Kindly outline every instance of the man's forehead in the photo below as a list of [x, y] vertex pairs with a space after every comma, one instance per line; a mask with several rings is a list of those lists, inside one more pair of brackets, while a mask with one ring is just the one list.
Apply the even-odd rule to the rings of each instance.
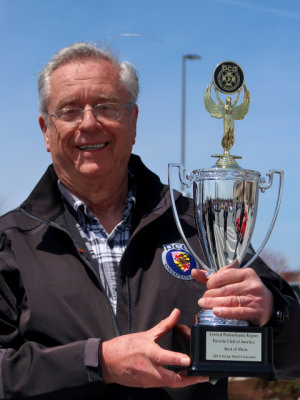
[[121, 97], [128, 96], [128, 91], [120, 81], [119, 69], [118, 65], [114, 64], [108, 60], [78, 60], [70, 62], [59, 67], [54, 71], [50, 77], [50, 94], [48, 101], [60, 102], [54, 106], [62, 108], [64, 105], [78, 102], [83, 99], [81, 97], [88, 93], [98, 97], [99, 102], [103, 101], [119, 101]]
[[54, 81], [58, 78], [68, 78], [70, 79], [75, 76], [80, 78], [81, 75], [83, 78], [88, 77], [95, 78], [103, 76], [113, 79], [119, 77], [119, 66], [106, 59], [80, 59], [78, 60], [72, 60], [60, 66], [54, 70], [50, 77], [50, 81]]

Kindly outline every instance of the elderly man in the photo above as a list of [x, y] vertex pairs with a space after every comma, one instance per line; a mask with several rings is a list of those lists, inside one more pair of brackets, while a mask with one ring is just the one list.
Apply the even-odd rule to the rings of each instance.
[[[217, 316], [246, 319], [256, 326], [274, 325], [275, 337], [283, 346], [275, 352], [276, 367], [281, 369], [290, 364], [293, 372], [293, 353], [300, 325], [299, 307], [289, 287], [260, 261], [247, 270], [225, 268], [207, 281], [203, 271], [192, 267], [187, 280], [172, 271], [175, 267], [167, 256], [168, 249], [175, 248], [187, 257], [173, 219], [168, 190], [153, 173], [144, 166], [139, 157], [131, 154], [136, 135], [138, 82], [134, 68], [127, 63], [118, 63], [114, 57], [90, 44], [79, 43], [58, 51], [39, 76], [40, 110], [39, 122], [44, 136], [46, 148], [51, 154], [53, 162], [26, 201], [20, 207], [1, 217], [0, 278], [0, 398], [83, 399], [226, 399], [226, 379], [220, 380], [215, 386], [208, 383], [207, 378], [186, 376], [183, 371], [191, 363], [182, 338], [187, 331], [181, 324], [191, 324], [199, 306], [213, 309]], [[195, 246], [199, 246], [190, 201], [177, 193], [177, 206], [188, 237]], [[279, 309], [282, 317], [278, 322], [274, 316]], [[165, 368], [166, 364], [176, 366], [176, 370]], [[195, 261], [190, 257], [190, 265], [195, 267]]]

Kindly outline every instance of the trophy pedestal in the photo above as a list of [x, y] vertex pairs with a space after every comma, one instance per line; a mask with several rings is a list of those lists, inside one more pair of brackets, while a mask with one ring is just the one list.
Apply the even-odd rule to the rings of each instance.
[[272, 328], [268, 327], [257, 328], [255, 327], [233, 326], [219, 326], [197, 325], [192, 327], [191, 334], [191, 357], [192, 361], [191, 366], [187, 371], [188, 375], [207, 376], [212, 378], [231, 377], [258, 377], [266, 379], [275, 379], [276, 373], [273, 364], [273, 347]]

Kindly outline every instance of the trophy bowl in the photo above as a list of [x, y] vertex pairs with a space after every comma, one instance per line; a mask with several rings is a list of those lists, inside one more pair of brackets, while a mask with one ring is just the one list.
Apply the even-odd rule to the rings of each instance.
[[[271, 234], [278, 214], [282, 196], [284, 175], [282, 170], [270, 170], [267, 174], [269, 180], [266, 185], [266, 179], [261, 177], [259, 171], [247, 170], [237, 166], [229, 168], [220, 167], [216, 164], [213, 168], [195, 170], [191, 173], [187, 173], [182, 164], [169, 164], [169, 183], [172, 208], [176, 224], [182, 238], [192, 255], [203, 268], [209, 272], [217, 272], [221, 267], [231, 264], [236, 261], [241, 266], [250, 245], [254, 230], [259, 202], [259, 191], [264, 192], [272, 186], [274, 174], [279, 174], [280, 178], [277, 202], [269, 229], [259, 249], [243, 267], [248, 267], [257, 258], [264, 248]], [[206, 257], [206, 264], [195, 252], [190, 245], [181, 226], [174, 199], [173, 169], [179, 168], [179, 181], [187, 188], [193, 187], [193, 193], [194, 215], [200, 243]]]
[[219, 270], [222, 266], [231, 264], [236, 260], [241, 264], [249, 246], [254, 228], [257, 212], [258, 202], [259, 182], [260, 174], [253, 171], [248, 171], [228, 169], [219, 171], [212, 169], [193, 171], [200, 177], [193, 183], [194, 197], [194, 210], [198, 233], [202, 248], [204, 249], [209, 269], [215, 271]]

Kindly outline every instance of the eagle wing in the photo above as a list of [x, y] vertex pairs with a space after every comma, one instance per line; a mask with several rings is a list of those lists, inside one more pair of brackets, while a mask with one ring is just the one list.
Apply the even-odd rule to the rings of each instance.
[[222, 118], [225, 116], [225, 112], [223, 108], [220, 104], [214, 102], [211, 96], [211, 85], [208, 85], [205, 91], [204, 100], [205, 107], [212, 117], [218, 118]]
[[244, 98], [241, 104], [235, 108], [233, 114], [233, 118], [236, 120], [242, 120], [247, 113], [249, 108], [250, 102], [250, 94], [245, 85], [244, 86]]

